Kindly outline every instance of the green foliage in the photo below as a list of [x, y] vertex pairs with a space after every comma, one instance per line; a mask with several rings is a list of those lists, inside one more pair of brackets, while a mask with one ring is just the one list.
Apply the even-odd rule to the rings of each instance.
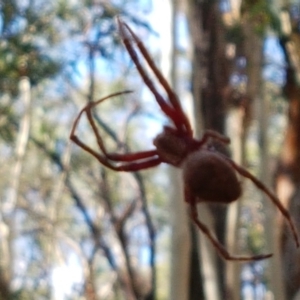
[[225, 34], [226, 36], [226, 40], [231, 43], [237, 44], [241, 43], [244, 37], [243, 34], [243, 30], [241, 24], [237, 23], [232, 26], [225, 28], [227, 29]]
[[51, 59], [48, 55], [41, 53], [37, 46], [29, 42], [24, 41], [24, 34], [9, 38], [7, 41], [0, 44], [0, 55], [1, 59], [0, 64], [0, 76], [4, 79], [0, 86], [1, 92], [9, 93], [15, 96], [18, 92], [18, 88], [17, 83], [21, 76], [29, 76], [32, 85], [36, 85], [41, 81], [55, 75], [59, 72], [61, 64]]
[[263, 253], [264, 250], [266, 246], [265, 239], [265, 234], [263, 226], [260, 224], [253, 224], [252, 226], [248, 226], [247, 230], [248, 234], [248, 237], [247, 242], [248, 240], [247, 246], [251, 254], [252, 253], [255, 255]]
[[12, 144], [15, 139], [15, 133], [17, 129], [17, 119], [15, 115], [12, 110], [11, 106], [7, 105], [8, 104], [1, 103], [0, 106], [0, 137], [5, 143]]
[[0, 44], [0, 76], [3, 80], [0, 81], [0, 89], [2, 93], [8, 93], [14, 96], [18, 95], [18, 82], [20, 77], [24, 76], [28, 76], [32, 84], [35, 85], [47, 78], [55, 76], [61, 69], [61, 62], [51, 57], [48, 50], [51, 45], [46, 41], [50, 40], [54, 33], [52, 19], [48, 17], [52, 14], [47, 6], [35, 5], [31, 2], [26, 6], [21, 6], [18, 1], [4, 1], [1, 7], [1, 12], [3, 16], [2, 37]]
[[242, 12], [246, 15], [247, 21], [252, 23], [255, 31], [259, 36], [264, 36], [267, 29], [270, 28], [279, 33], [280, 27], [280, 22], [279, 18], [272, 8], [272, 6], [269, 1], [261, 0], [256, 0], [254, 1], [248, 0], [243, 1], [242, 8]]

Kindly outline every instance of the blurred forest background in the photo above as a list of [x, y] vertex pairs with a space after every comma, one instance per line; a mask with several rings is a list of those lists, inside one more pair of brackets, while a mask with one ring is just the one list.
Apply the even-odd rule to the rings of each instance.
[[[178, 94], [193, 124], [198, 138], [207, 127], [230, 137], [232, 141], [230, 149], [232, 158], [248, 169], [276, 192], [300, 229], [300, 0], [282, 0], [93, 0], [51, 0], [0, 0], [0, 196], [0, 300], [24, 299], [151, 300], [214, 300], [261, 299], [300, 300], [300, 254], [282, 217], [269, 200], [247, 180], [243, 180], [243, 198], [228, 207], [199, 204], [199, 214], [231, 253], [249, 255], [272, 252], [274, 257], [265, 261], [245, 263], [223, 262], [208, 242], [191, 224], [187, 216], [181, 188], [180, 171], [163, 166], [136, 173], [115, 173], [101, 166], [94, 158], [70, 143], [69, 136], [74, 119], [85, 104], [117, 91], [132, 89], [135, 93], [106, 101], [95, 112], [94, 116], [110, 151], [120, 152], [151, 148], [153, 139], [167, 121], [139, 76], [123, 47], [116, 27], [115, 18], [118, 14], [134, 29]], [[80, 123], [78, 135], [96, 149], [94, 137], [87, 121]]]

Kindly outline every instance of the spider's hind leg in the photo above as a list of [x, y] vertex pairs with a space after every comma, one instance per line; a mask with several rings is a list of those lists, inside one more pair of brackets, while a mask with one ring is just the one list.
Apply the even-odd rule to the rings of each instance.
[[[199, 220], [197, 215], [195, 215], [192, 211], [191, 216], [191, 217], [194, 222], [199, 229], [203, 232], [210, 241], [219, 254], [224, 260], [235, 261], [246, 261], [261, 260], [266, 259], [272, 257], [273, 254], [265, 254], [250, 256], [238, 256], [229, 254], [229, 253], [225, 247], [214, 237], [206, 225], [204, 224]], [[195, 208], [197, 207], [193, 208], [191, 209], [197, 209]]]
[[269, 197], [269, 198], [279, 210], [285, 218], [289, 225], [293, 235], [297, 247], [298, 249], [300, 245], [299, 236], [297, 230], [289, 212], [287, 210], [282, 204], [276, 195], [266, 186], [258, 179], [254, 176], [248, 171], [244, 168], [240, 166], [233, 161], [227, 157], [223, 156], [239, 174], [246, 178], [250, 179], [257, 187], [259, 189]]
[[193, 221], [200, 231], [202, 231], [205, 236], [209, 239], [211, 243], [218, 253], [224, 260], [233, 261], [246, 261], [261, 260], [269, 258], [274, 254], [265, 254], [250, 256], [238, 256], [229, 254], [229, 253], [225, 247], [217, 240], [206, 225], [199, 220], [196, 203], [196, 197], [192, 195], [186, 190], [185, 191], [185, 198], [186, 202], [190, 205], [190, 214]]

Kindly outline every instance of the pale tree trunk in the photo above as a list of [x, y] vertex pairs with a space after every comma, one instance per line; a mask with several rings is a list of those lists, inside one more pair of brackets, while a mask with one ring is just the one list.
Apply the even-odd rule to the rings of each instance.
[[15, 229], [14, 217], [14, 213], [17, 205], [19, 188], [24, 161], [28, 140], [30, 128], [30, 118], [31, 96], [31, 91], [30, 82], [28, 77], [22, 77], [19, 82], [19, 87], [20, 107], [22, 112], [22, 116], [17, 137], [14, 153], [14, 162], [12, 166], [10, 185], [8, 189], [6, 201], [2, 206], [2, 217], [1, 224], [2, 234], [5, 233], [5, 236], [1, 237], [1, 271], [3, 271], [5, 275], [5, 281], [10, 284], [13, 274], [13, 269], [12, 271], [14, 256], [14, 251], [13, 244], [15, 236], [14, 227]]
[[[247, 60], [247, 76], [248, 80], [247, 89], [247, 95], [252, 103], [253, 109], [252, 107], [253, 118], [258, 120], [260, 160], [259, 178], [268, 186], [270, 186], [271, 178], [269, 163], [267, 132], [268, 114], [266, 98], [262, 96], [262, 75], [261, 75], [263, 64], [263, 42], [261, 37], [259, 37], [250, 21], [245, 21], [243, 27], [245, 39], [245, 53]], [[263, 197], [263, 201], [265, 216], [265, 232], [267, 251], [275, 254], [270, 261], [270, 273], [268, 277], [270, 278], [270, 289], [273, 293], [275, 298], [273, 299], [284, 300], [285, 298], [281, 271], [280, 254], [277, 252], [278, 248], [275, 244], [275, 236], [274, 232], [277, 227], [276, 221], [274, 218], [274, 205], [271, 204], [268, 198]], [[243, 17], [247, 19], [247, 15]]]
[[[228, 112], [226, 123], [226, 135], [230, 138], [231, 142], [230, 148], [232, 155], [232, 159], [238, 164], [243, 166], [245, 163], [245, 146], [246, 134], [245, 126], [247, 117], [247, 111], [243, 105], [238, 105], [232, 107]], [[239, 254], [240, 249], [238, 244], [239, 220], [243, 196], [242, 197], [230, 205], [227, 210], [226, 231], [226, 247], [231, 254]], [[241, 290], [240, 279], [241, 265], [236, 263], [229, 262], [226, 263], [225, 277], [227, 290], [226, 295], [227, 299], [234, 300], [240, 299]], [[240, 11], [241, 1], [237, 0], [229, 0], [231, 10], [223, 14], [223, 21], [228, 30], [233, 26], [240, 23]], [[239, 45], [234, 45], [233, 53], [227, 54], [229, 59], [235, 60], [238, 54]], [[241, 182], [244, 178], [240, 178]]]
[[182, 193], [181, 174], [176, 170], [169, 174], [173, 185], [170, 202], [170, 206], [172, 207], [171, 224], [172, 231], [171, 242], [171, 264], [170, 269], [171, 275], [169, 300], [187, 300], [189, 296], [189, 285], [190, 275], [189, 271], [190, 267], [190, 242], [189, 221], [186, 211], [185, 203], [183, 200]]
[[[200, 243], [198, 244], [199, 250], [200, 248], [199, 255], [199, 259], [201, 263], [201, 275], [203, 282], [203, 289], [204, 299], [211, 300], [209, 299], [222, 300], [221, 291], [218, 281], [218, 271], [216, 257], [216, 251], [206, 237], [200, 233], [199, 236]], [[211, 228], [215, 228], [215, 224], [213, 221], [214, 219], [206, 204], [198, 208], [199, 219]], [[191, 300], [197, 299], [196, 297]]]
[[[253, 116], [263, 108], [264, 102], [260, 102], [261, 88], [261, 82], [262, 56], [262, 40], [255, 32], [252, 24], [248, 19], [247, 10], [242, 16], [241, 9], [241, 1], [230, 0], [231, 10], [223, 14], [223, 20], [229, 30], [232, 27], [237, 25], [242, 27], [243, 33], [243, 39], [233, 45], [233, 48], [228, 52], [228, 56], [235, 61], [238, 57], [245, 57], [247, 62], [247, 67], [246, 71], [247, 79], [247, 86], [245, 92], [236, 91], [241, 94], [234, 95], [234, 90], [229, 89], [228, 97], [233, 107], [229, 110], [227, 121], [227, 134], [231, 140], [232, 159], [241, 166], [245, 166], [249, 163], [246, 154], [246, 145], [249, 127]], [[243, 194], [239, 200], [228, 207], [227, 224], [226, 230], [227, 234], [226, 245], [230, 253], [239, 253], [240, 249], [238, 244], [239, 238], [238, 239], [239, 218], [243, 202], [244, 196]], [[240, 299], [241, 288], [240, 279], [241, 265], [228, 262], [226, 266], [226, 277], [227, 295], [228, 299]], [[259, 177], [264, 178], [270, 170], [264, 165], [261, 169], [264, 173]], [[259, 118], [260, 124], [265, 125], [267, 121], [264, 117], [264, 110]], [[261, 142], [266, 140], [266, 131], [262, 130], [260, 138]], [[261, 150], [261, 156], [266, 157], [267, 153], [263, 144]], [[245, 70], [236, 69], [240, 77]], [[243, 183], [246, 179], [241, 177], [240, 179]], [[261, 159], [264, 163], [266, 160]]]
[[[271, 186], [269, 160], [267, 132], [268, 126], [268, 99], [262, 96], [262, 79], [261, 75], [263, 64], [262, 59], [263, 55], [262, 50], [262, 40], [255, 31], [252, 23], [248, 19], [246, 10], [242, 17], [244, 21], [242, 25], [244, 36], [244, 45], [242, 50], [238, 44], [236, 50], [239, 53], [235, 54], [245, 56], [247, 60], [247, 88], [245, 97], [240, 101], [242, 105], [230, 111], [228, 121], [228, 133], [231, 138], [232, 143], [233, 157], [236, 162], [243, 166], [247, 165], [247, 159], [245, 156], [245, 143], [247, 139], [249, 126], [252, 118], [258, 120], [260, 152], [260, 163], [259, 176], [267, 186]], [[266, 243], [270, 251], [274, 252], [279, 248], [274, 245], [275, 241], [274, 228], [277, 228], [274, 218], [274, 205], [264, 196], [264, 201], [266, 216], [265, 226], [266, 230]], [[238, 250], [236, 243], [232, 243], [233, 239], [237, 239], [237, 231], [230, 230], [230, 222], [232, 222], [232, 228], [237, 229], [238, 217], [240, 209], [240, 203], [236, 203], [228, 209], [227, 246], [231, 252]], [[275, 294], [278, 299], [283, 299], [281, 273], [279, 254], [275, 252], [270, 273], [272, 290], [275, 289]], [[240, 287], [237, 283], [239, 280], [240, 273], [239, 266], [228, 263], [226, 271], [227, 286], [231, 287], [230, 299], [239, 299]], [[229, 27], [239, 22], [241, 18], [238, 7], [241, 1], [231, 1], [233, 10], [224, 14], [224, 22]]]
[[[170, 271], [171, 275], [170, 282], [170, 300], [189, 300], [189, 282], [190, 278], [189, 274], [190, 266], [190, 258], [191, 242], [189, 228], [189, 221], [186, 209], [186, 204], [183, 198], [183, 190], [181, 174], [180, 170], [176, 170], [173, 168], [169, 170], [172, 191], [170, 195], [171, 219], [172, 236], [171, 239], [171, 264]], [[170, 83], [175, 92], [178, 92], [177, 83], [178, 79], [177, 58], [176, 45], [178, 36], [176, 20], [178, 5], [177, 0], [170, 1], [171, 15], [171, 37], [169, 53], [169, 60], [171, 56], [171, 64], [169, 70]]]
[[7, 199], [7, 208], [9, 213], [12, 213], [15, 208], [17, 203], [18, 193], [20, 183], [20, 179], [22, 171], [24, 160], [26, 150], [28, 141], [30, 126], [30, 118], [31, 96], [31, 91], [30, 82], [28, 77], [22, 77], [20, 80], [19, 85], [21, 105], [23, 113], [20, 124], [19, 130], [15, 147], [15, 163], [12, 170], [11, 179], [11, 183]]
[[[263, 204], [265, 216], [265, 231], [267, 250], [274, 254], [270, 261], [270, 267], [268, 276], [270, 279], [270, 289], [274, 295], [274, 299], [282, 300], [286, 299], [284, 288], [284, 283], [282, 280], [283, 275], [282, 270], [281, 251], [279, 246], [278, 215], [273, 203], [271, 203], [268, 197], [264, 196], [263, 199]], [[267, 186], [272, 187], [271, 173], [274, 171], [271, 167], [269, 148], [268, 123], [270, 114], [270, 102], [271, 100], [266, 90], [265, 90], [262, 95], [260, 102], [257, 108], [257, 114], [260, 133], [259, 139], [260, 145], [260, 178]], [[279, 199], [282, 200], [280, 194], [278, 194]]]
[[[247, 15], [243, 17], [246, 20], [243, 24], [244, 35], [245, 39], [245, 53], [247, 60], [247, 75], [248, 79], [247, 94], [253, 106], [252, 111], [253, 115], [252, 118], [258, 120], [258, 133], [260, 157], [259, 179], [271, 188], [271, 171], [269, 157], [268, 127], [269, 111], [268, 97], [263, 92], [262, 74], [263, 60], [263, 40], [255, 31], [253, 24], [249, 21], [247, 23]], [[268, 277], [270, 283], [269, 285], [275, 299], [285, 300], [284, 285], [282, 278], [282, 272], [281, 257], [278, 245], [277, 233], [278, 223], [278, 219], [273, 217], [276, 215], [274, 206], [266, 196], [262, 197], [265, 215], [265, 234], [267, 249], [267, 251], [274, 254], [272, 259], [270, 259], [270, 265]]]
[[[244, 113], [243, 109], [238, 107], [230, 110], [227, 120], [227, 131], [230, 138], [231, 142], [232, 159], [239, 165], [243, 165], [245, 151], [244, 136]], [[239, 217], [241, 209], [241, 199], [237, 199], [239, 200], [229, 205], [227, 212], [226, 233], [226, 247], [229, 253], [235, 254], [239, 254], [238, 240]], [[237, 300], [240, 299], [240, 275], [241, 265], [230, 261], [226, 263], [226, 273], [227, 299]]]

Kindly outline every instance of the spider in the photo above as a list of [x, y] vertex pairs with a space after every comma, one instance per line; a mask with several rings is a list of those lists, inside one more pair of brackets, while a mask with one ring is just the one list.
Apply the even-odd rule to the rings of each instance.
[[[259, 180], [244, 168], [237, 164], [227, 156], [216, 150], [212, 145], [212, 141], [218, 142], [226, 146], [231, 143], [228, 138], [212, 130], [206, 130], [201, 139], [195, 139], [190, 123], [180, 104], [179, 99], [153, 61], [143, 43], [126, 23], [119, 18], [117, 19], [120, 35], [126, 49], [144, 82], [154, 96], [163, 113], [170, 119], [172, 126], [164, 126], [163, 130], [153, 141], [155, 148], [147, 151], [121, 154], [108, 152], [98, 131], [92, 115], [92, 108], [107, 99], [132, 92], [128, 90], [111, 94], [95, 102], [90, 102], [81, 110], [72, 127], [70, 139], [80, 147], [92, 155], [103, 165], [115, 171], [133, 172], [157, 166], [163, 162], [182, 169], [185, 202], [189, 205], [191, 219], [199, 229], [205, 234], [221, 257], [226, 260], [239, 261], [261, 260], [271, 257], [273, 254], [264, 254], [252, 256], [238, 256], [229, 254], [227, 250], [215, 237], [204, 223], [199, 220], [196, 205], [200, 202], [228, 204], [236, 200], [241, 196], [242, 188], [237, 176], [238, 174], [252, 181], [254, 185], [269, 197], [285, 218], [291, 228], [297, 247], [299, 247], [299, 240], [297, 232], [289, 213], [281, 203], [274, 193]], [[75, 134], [80, 118], [85, 113], [95, 135], [101, 154], [94, 150], [79, 139]], [[138, 58], [137, 51], [141, 54], [166, 93], [167, 97], [162, 96], [157, 89], [155, 84], [150, 77]]]

